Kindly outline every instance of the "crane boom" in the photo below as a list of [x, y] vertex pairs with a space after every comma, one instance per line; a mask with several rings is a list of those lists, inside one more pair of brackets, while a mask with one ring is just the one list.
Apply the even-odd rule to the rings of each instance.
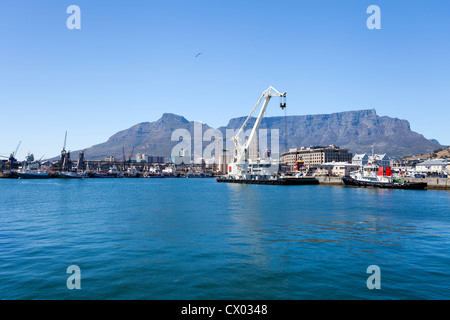
[[65, 151], [66, 146], [67, 134], [67, 130], [65, 133], [65, 137], [64, 141], [63, 150]]
[[[266, 111], [268, 104], [272, 96], [278, 96], [284, 98], [286, 97], [286, 92], [281, 93], [271, 86], [262, 93], [256, 104], [247, 118], [242, 125], [233, 138], [232, 138], [235, 144], [235, 149], [234, 162], [229, 165], [229, 170], [228, 174], [237, 177], [241, 176], [247, 172], [248, 166], [248, 153], [249, 147], [255, 138], [263, 117]], [[241, 140], [240, 136], [252, 115], [257, 108], [260, 104], [264, 97], [264, 102], [260, 110], [257, 118], [254, 125], [248, 138], [242, 146], [240, 142]], [[285, 108], [286, 104], [280, 103], [280, 107]]]
[[131, 159], [133, 155], [135, 147], [133, 146], [132, 150], [130, 156], [129, 154], [128, 162], [131, 162]]
[[16, 157], [17, 155], [18, 150], [21, 144], [21, 141], [19, 141], [19, 143], [16, 148], [13, 154], [13, 157]]

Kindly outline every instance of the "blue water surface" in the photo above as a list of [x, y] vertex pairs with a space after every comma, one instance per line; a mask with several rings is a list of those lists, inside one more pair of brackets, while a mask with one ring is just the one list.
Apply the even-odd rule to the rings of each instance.
[[[335, 186], [290, 186], [240, 185], [221, 183], [209, 178], [125, 179], [47, 180], [20, 180], [0, 179], [0, 299], [275, 299], [450, 299], [450, 192], [434, 191], [363, 189]], [[67, 281], [71, 274], [66, 272], [70, 265], [79, 266], [81, 289], [68, 289]], [[367, 268], [373, 264], [380, 268], [380, 289], [369, 289]]]

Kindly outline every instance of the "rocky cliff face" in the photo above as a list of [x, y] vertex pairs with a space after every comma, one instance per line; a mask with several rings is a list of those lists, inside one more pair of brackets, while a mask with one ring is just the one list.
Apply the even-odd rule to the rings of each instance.
[[[348, 149], [353, 153], [371, 153], [373, 145], [376, 153], [386, 153], [391, 156], [403, 156], [413, 154], [423, 153], [437, 149], [440, 145], [423, 137], [420, 133], [412, 132], [408, 121], [384, 116], [380, 117], [376, 114], [376, 110], [368, 110], [350, 111], [330, 114], [314, 115], [263, 118], [260, 128], [273, 129], [279, 129], [280, 135], [280, 148], [283, 152], [287, 149], [303, 146], [324, 145], [332, 144]], [[237, 128], [245, 121], [245, 117], [230, 120], [229, 125], [220, 129], [231, 128]], [[254, 118], [249, 124], [249, 127], [255, 122]]]
[[[371, 153], [373, 144], [376, 153], [386, 153], [391, 156], [402, 156], [430, 152], [441, 147], [438, 143], [429, 140], [419, 134], [410, 130], [409, 121], [377, 115], [375, 110], [360, 110], [328, 114], [263, 118], [260, 129], [278, 129], [280, 134], [280, 148], [282, 152], [290, 148], [305, 146], [334, 144], [343, 148], [347, 148], [353, 153]], [[121, 160], [123, 156], [123, 147], [128, 155], [134, 146], [134, 154], [141, 153], [149, 155], [160, 155], [168, 157], [174, 146], [179, 142], [171, 141], [173, 131], [177, 129], [187, 129], [194, 138], [194, 122], [186, 120], [183, 116], [166, 113], [159, 120], [152, 122], [143, 122], [113, 135], [104, 143], [93, 146], [85, 150], [86, 159], [101, 159], [108, 156], [114, 156]], [[226, 126], [219, 128], [225, 135], [225, 129], [238, 129], [247, 117], [232, 118]], [[202, 132], [210, 128], [207, 124], [202, 124]], [[254, 124], [255, 119], [250, 119], [247, 129]], [[203, 147], [210, 143], [204, 142]], [[78, 153], [73, 151], [74, 156]]]

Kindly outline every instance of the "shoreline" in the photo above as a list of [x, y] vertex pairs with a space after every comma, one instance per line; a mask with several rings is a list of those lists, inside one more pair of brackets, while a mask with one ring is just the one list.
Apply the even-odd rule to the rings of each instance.
[[[406, 178], [411, 182], [426, 182], [427, 186], [425, 190], [439, 190], [450, 191], [450, 178], [442, 178], [430, 177], [428, 178]], [[314, 177], [319, 181], [318, 185], [339, 186], [345, 186], [342, 180], [342, 177], [335, 177], [319, 176]], [[0, 172], [0, 179], [17, 179], [10, 176], [10, 174]], [[203, 178], [214, 178], [208, 176], [198, 177], [174, 176], [169, 177], [172, 178], [196, 178], [194, 179]], [[61, 179], [53, 175], [50, 179], [56, 178]], [[168, 176], [163, 178], [169, 178]], [[90, 179], [96, 179], [95, 177]], [[132, 178], [130, 177], [124, 177], [127, 178]]]

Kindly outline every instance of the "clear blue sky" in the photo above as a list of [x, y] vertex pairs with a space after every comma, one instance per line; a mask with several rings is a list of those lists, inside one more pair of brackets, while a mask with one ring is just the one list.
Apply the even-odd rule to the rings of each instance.
[[[100, 1], [86, 0], [22, 1], [1, 1], [0, 8], [0, 102], [1, 113], [0, 154], [7, 155], [22, 141], [18, 154], [21, 161], [29, 150], [39, 158], [57, 156], [64, 143], [64, 132], [68, 131], [67, 150], [83, 149], [107, 140], [112, 134], [141, 122], [158, 120], [164, 112], [180, 114], [191, 120], [199, 120], [213, 127], [226, 125], [230, 118], [247, 115], [263, 90], [272, 85], [280, 91], [287, 91], [288, 115], [316, 114], [375, 108], [380, 116], [384, 115], [409, 120], [412, 130], [450, 145], [450, 0], [419, 1], [412, 0], [276, 1], [253, 0], [237, 1], [193, 0], [161, 1]], [[73, 3], [81, 7], [81, 30], [68, 30], [66, 8]], [[368, 30], [366, 8], [373, 3], [381, 8], [381, 30]], [[284, 115], [274, 103], [268, 109], [268, 116]], [[196, 58], [197, 51], [204, 53]]]

